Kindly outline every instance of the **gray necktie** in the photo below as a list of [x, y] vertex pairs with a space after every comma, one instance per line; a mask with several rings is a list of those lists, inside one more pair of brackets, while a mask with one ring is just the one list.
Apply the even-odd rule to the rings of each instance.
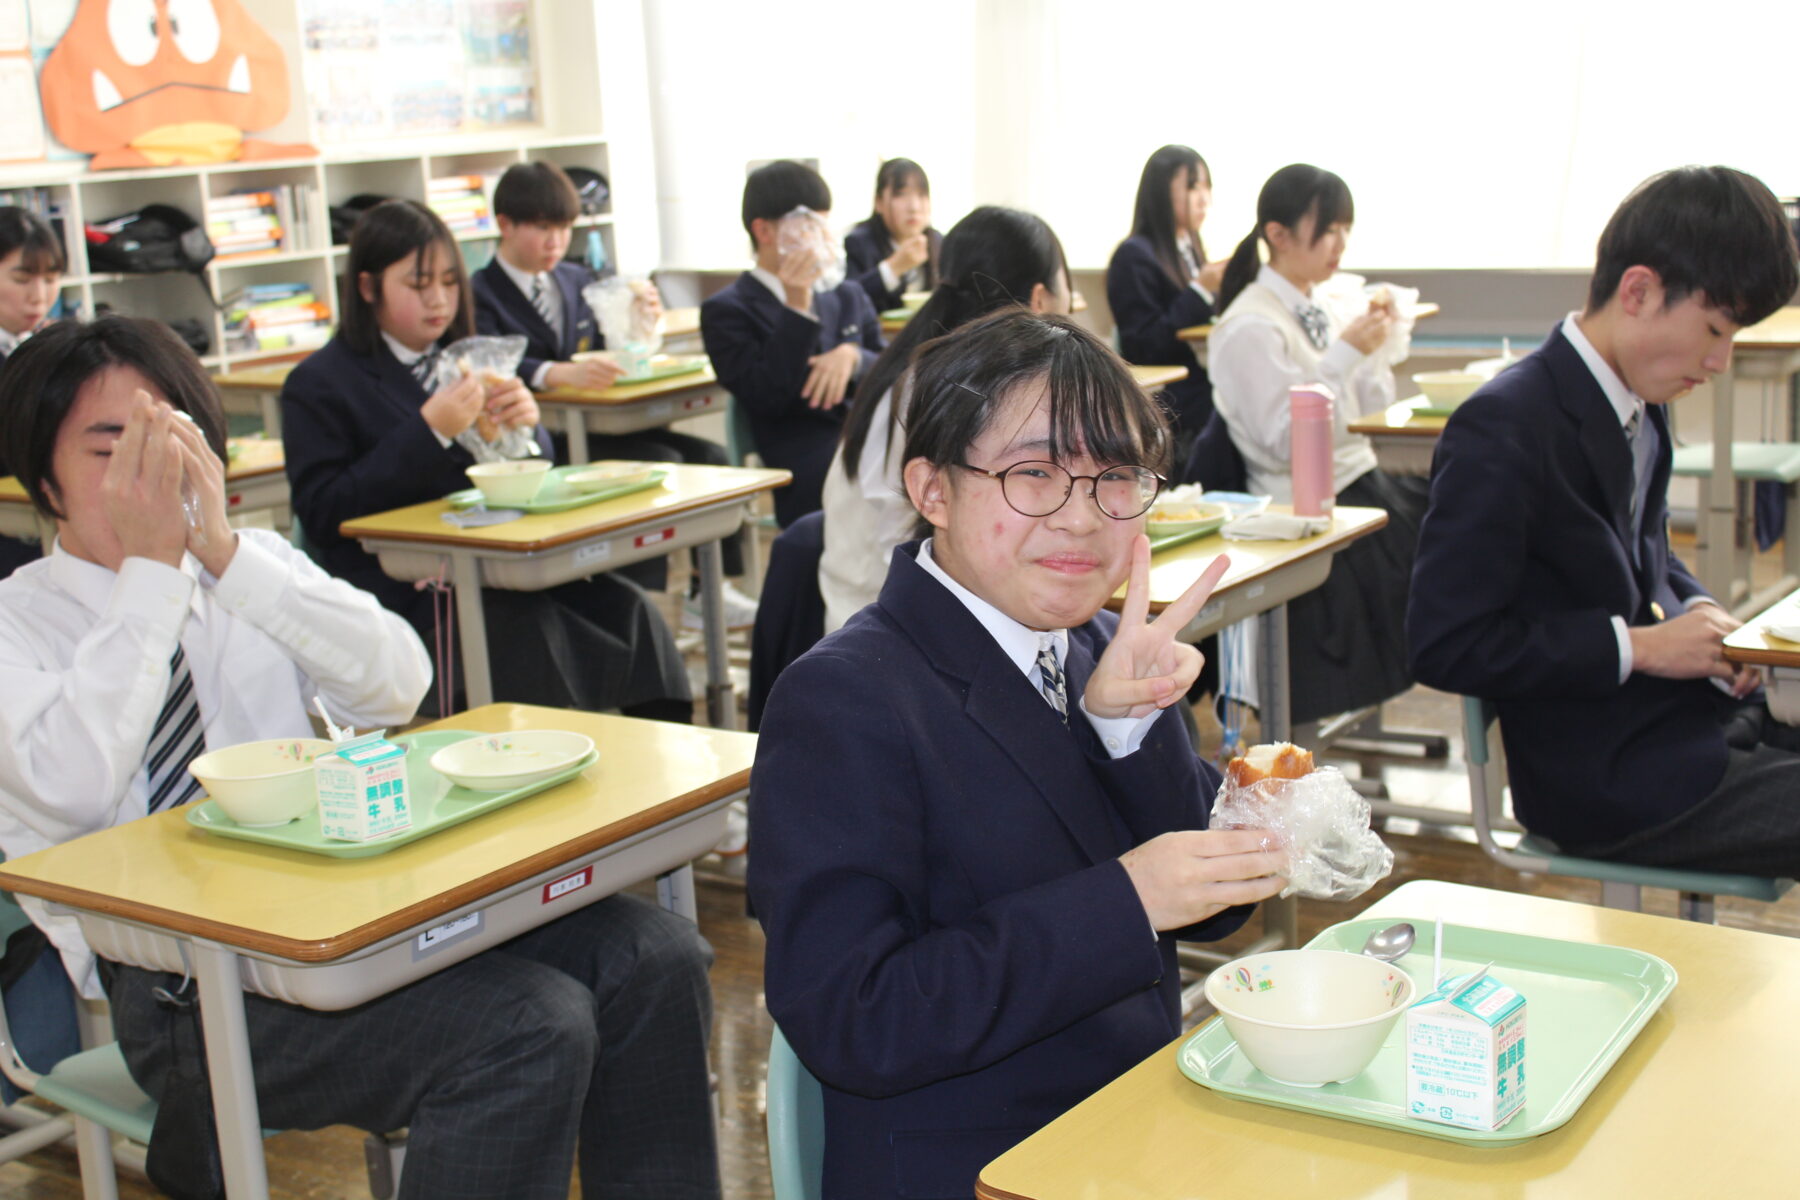
[[410, 368], [411, 373], [429, 395], [435, 391], [435, 378], [442, 351], [440, 347], [434, 346], [416, 359]]
[[544, 275], [540, 274], [533, 277], [531, 302], [560, 343], [562, 337], [561, 310], [557, 298], [548, 285]]
[[1068, 706], [1065, 674], [1059, 662], [1055, 640], [1047, 635], [1041, 637], [1036, 662], [1042, 678], [1041, 689], [1046, 700], [1057, 712], [1066, 725], [1068, 720]]
[[178, 646], [171, 661], [171, 679], [165, 702], [158, 716], [146, 748], [145, 767], [148, 783], [147, 812], [153, 813], [162, 808], [184, 804], [200, 791], [200, 784], [186, 769], [205, 749], [204, 728], [193, 688], [191, 672], [182, 649]]
[[1296, 308], [1296, 316], [1314, 347], [1322, 352], [1328, 346], [1328, 324], [1324, 310], [1310, 301], [1304, 301]]
[[1625, 432], [1633, 458], [1633, 493], [1631, 499], [1631, 514], [1634, 532], [1637, 528], [1647, 499], [1647, 487], [1652, 472], [1655, 443], [1654, 431], [1649, 427], [1645, 410], [1641, 402], [1626, 424]]

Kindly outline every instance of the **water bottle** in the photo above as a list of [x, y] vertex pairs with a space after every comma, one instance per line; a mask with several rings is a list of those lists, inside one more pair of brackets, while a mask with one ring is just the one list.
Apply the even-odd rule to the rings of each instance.
[[609, 264], [601, 235], [599, 230], [589, 230], [587, 235], [585, 259], [586, 265], [596, 278], [604, 275]]
[[1290, 387], [1289, 392], [1291, 419], [1291, 471], [1293, 512], [1298, 516], [1330, 516], [1335, 498], [1333, 479], [1333, 394], [1324, 384], [1311, 383]]

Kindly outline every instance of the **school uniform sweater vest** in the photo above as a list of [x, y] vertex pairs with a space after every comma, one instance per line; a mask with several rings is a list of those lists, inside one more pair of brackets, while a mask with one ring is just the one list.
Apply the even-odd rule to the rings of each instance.
[[[1322, 352], [1315, 348], [1292, 311], [1273, 290], [1253, 281], [1234, 299], [1212, 334], [1215, 339], [1227, 324], [1250, 314], [1265, 316], [1280, 332], [1288, 358], [1298, 365], [1304, 381], [1325, 381], [1338, 398], [1333, 407], [1333, 492], [1341, 494], [1350, 484], [1378, 465], [1372, 446], [1367, 437], [1349, 432], [1348, 425], [1354, 417], [1346, 408], [1344, 391], [1327, 381], [1322, 370]], [[1253, 445], [1233, 432], [1233, 441], [1246, 462], [1250, 492], [1271, 495], [1276, 503], [1292, 503], [1291, 456], [1287, 443], [1279, 447], [1279, 457], [1271, 457], [1264, 448]], [[1214, 374], [1215, 404], [1229, 425], [1242, 420], [1249, 404], [1270, 402], [1266, 399], [1230, 395]], [[1283, 394], [1275, 402], [1285, 405], [1289, 399]]]

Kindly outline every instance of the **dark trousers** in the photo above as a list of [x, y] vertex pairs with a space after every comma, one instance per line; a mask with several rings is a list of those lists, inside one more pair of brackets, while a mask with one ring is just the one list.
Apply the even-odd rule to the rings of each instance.
[[[631, 896], [617, 895], [578, 910], [513, 941], [352, 1010], [321, 1013], [247, 994], [245, 1002], [261, 1120], [266, 1127], [308, 1129], [344, 1123], [372, 1131], [410, 1129], [400, 1200], [565, 1200], [578, 1151], [582, 1195], [597, 1200], [715, 1198], [720, 1192], [707, 1055], [711, 1019], [710, 948], [692, 923]], [[132, 1074], [147, 1093], [160, 1099], [169, 1070], [169, 1014], [150, 996], [153, 986], [176, 987], [178, 977], [117, 966], [108, 982], [115, 1029]]]
[[1740, 873], [1777, 878], [1800, 878], [1800, 729], [1777, 722], [1760, 703], [1731, 710], [1723, 724], [1728, 744], [1726, 771], [1711, 793], [1678, 817], [1608, 846], [1571, 850], [1583, 856], [1652, 866]]

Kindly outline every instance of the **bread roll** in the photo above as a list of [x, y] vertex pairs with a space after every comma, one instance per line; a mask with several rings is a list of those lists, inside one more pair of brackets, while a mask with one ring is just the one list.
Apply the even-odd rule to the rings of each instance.
[[1314, 770], [1313, 754], [1290, 743], [1257, 744], [1240, 757], [1234, 758], [1228, 763], [1225, 773], [1227, 782], [1236, 787], [1248, 786], [1266, 779], [1292, 779], [1304, 777]]

